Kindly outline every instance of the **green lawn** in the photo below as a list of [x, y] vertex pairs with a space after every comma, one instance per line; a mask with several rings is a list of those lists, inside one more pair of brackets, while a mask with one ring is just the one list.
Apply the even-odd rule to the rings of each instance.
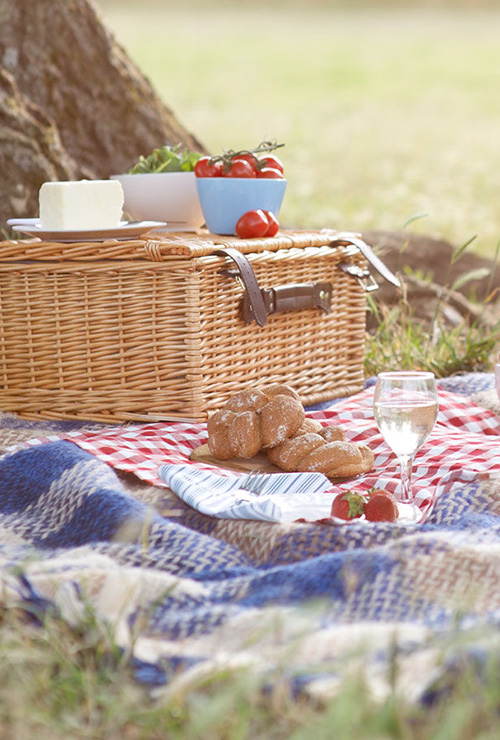
[[410, 230], [443, 236], [458, 246], [476, 235], [475, 249], [492, 256], [500, 235], [500, 170], [497, 159], [500, 130], [500, 46], [498, 38], [500, 11], [337, 10], [272, 7], [224, 7], [214, 2], [195, 9], [190, 3], [174, 10], [158, 3], [149, 7], [104, 2], [100, 5], [108, 26], [184, 125], [214, 154], [225, 148], [249, 148], [268, 137], [286, 143], [282, 152], [289, 184], [281, 216], [282, 223], [303, 227], [327, 226], [360, 230], [369, 228], [400, 229], [411, 220]]

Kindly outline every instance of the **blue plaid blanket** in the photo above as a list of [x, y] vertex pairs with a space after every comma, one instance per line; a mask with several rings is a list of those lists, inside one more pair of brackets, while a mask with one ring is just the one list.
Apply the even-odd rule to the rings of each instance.
[[[487, 478], [453, 488], [449, 495], [440, 498], [426, 524], [416, 527], [383, 523], [333, 526], [305, 523], [283, 523], [216, 520], [190, 508], [167, 490], [145, 484], [130, 474], [119, 473], [69, 441], [56, 441], [6, 452], [0, 459], [0, 604], [22, 607], [37, 615], [49, 607], [70, 625], [79, 626], [90, 608], [112, 630], [117, 644], [130, 652], [139, 679], [168, 692], [218, 668], [252, 670], [270, 682], [278, 669], [294, 688], [325, 699], [334, 693], [340, 679], [357, 664], [379, 696], [390, 689], [394, 676], [389, 667], [398, 659], [398, 687], [415, 700], [429, 697], [436, 676], [454, 663], [456, 655], [445, 653], [449, 634], [466, 635], [463, 650], [474, 652], [490, 638], [493, 645], [500, 622], [500, 482]], [[76, 427], [74, 423], [24, 422], [11, 415], [0, 416], [0, 450], [34, 436]], [[475, 374], [444, 380], [440, 386], [497, 410], [492, 375]]]

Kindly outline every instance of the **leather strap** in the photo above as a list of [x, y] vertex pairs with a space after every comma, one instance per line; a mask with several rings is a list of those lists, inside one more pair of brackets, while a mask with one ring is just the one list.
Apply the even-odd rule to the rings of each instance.
[[[251, 323], [254, 319], [260, 327], [266, 326], [268, 314], [308, 308], [319, 308], [328, 313], [331, 307], [332, 284], [326, 282], [311, 284], [300, 283], [278, 286], [268, 289], [261, 289], [250, 262], [244, 254], [234, 247], [225, 247], [215, 250], [215, 254], [228, 257], [236, 264], [237, 271], [224, 269], [220, 272], [231, 277], [240, 277], [245, 289], [242, 305], [244, 323]], [[399, 287], [401, 283], [372, 251], [370, 247], [356, 234], [342, 233], [329, 244], [333, 247], [350, 244], [356, 247], [384, 278]], [[370, 278], [369, 271], [356, 266], [342, 263], [339, 268], [360, 280]], [[371, 284], [361, 283], [365, 290], [372, 290], [378, 287], [373, 278]]]
[[267, 316], [274, 313], [309, 308], [318, 308], [326, 312], [331, 310], [332, 284], [327, 282], [312, 284], [301, 283], [278, 286], [268, 289], [261, 289], [259, 285], [252, 267], [247, 257], [235, 248], [229, 247], [217, 250], [215, 254], [227, 257], [233, 260], [237, 267], [237, 272], [230, 270], [221, 271], [231, 277], [239, 277], [244, 285], [245, 291], [242, 303], [242, 312], [245, 323], [251, 323], [254, 319], [261, 328], [267, 324]]
[[381, 276], [396, 287], [401, 287], [401, 282], [373, 251], [371, 247], [363, 241], [359, 235], [351, 233], [341, 232], [336, 239], [330, 242], [331, 246], [336, 246], [339, 244], [351, 244], [357, 247], [366, 260], [378, 271]]
[[252, 267], [246, 256], [236, 249], [231, 247], [216, 250], [215, 254], [229, 257], [235, 262], [238, 268], [238, 275], [241, 279], [245, 288], [249, 300], [251, 315], [250, 321], [254, 319], [261, 328], [267, 324], [267, 311], [259, 285]]

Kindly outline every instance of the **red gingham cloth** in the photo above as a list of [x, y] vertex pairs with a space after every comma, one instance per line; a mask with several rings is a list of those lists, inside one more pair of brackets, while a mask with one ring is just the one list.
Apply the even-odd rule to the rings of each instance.
[[[500, 475], [500, 417], [491, 411], [477, 406], [469, 398], [440, 389], [438, 418], [432, 433], [417, 454], [413, 468], [412, 487], [421, 508], [427, 508], [443, 490], [457, 481], [465, 482], [484, 477], [490, 478]], [[51, 437], [30, 440], [29, 444], [37, 444], [56, 439], [68, 439], [115, 468], [133, 473], [141, 479], [153, 485], [166, 487], [157, 474], [158, 466], [169, 463], [188, 463], [191, 452], [207, 440], [206, 425], [202, 423], [163, 422], [122, 427], [105, 428], [97, 431], [76, 431]], [[368, 445], [375, 454], [375, 463], [372, 472], [352, 480], [332, 486], [332, 490], [337, 489], [367, 490], [373, 486], [382, 487], [394, 492], [400, 483], [397, 458], [387, 446], [377, 428], [372, 411], [373, 391], [371, 387], [324, 410], [311, 411], [307, 415], [329, 424], [342, 425], [348, 440]], [[202, 469], [217, 469], [211, 464], [191, 463]], [[232, 474], [222, 468], [217, 468], [221, 474]]]

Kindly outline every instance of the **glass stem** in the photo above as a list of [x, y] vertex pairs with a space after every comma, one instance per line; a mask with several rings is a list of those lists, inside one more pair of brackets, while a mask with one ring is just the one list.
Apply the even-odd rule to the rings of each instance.
[[401, 503], [413, 503], [413, 497], [411, 489], [411, 480], [413, 456], [400, 456], [399, 460], [401, 472], [401, 491], [399, 499]]

